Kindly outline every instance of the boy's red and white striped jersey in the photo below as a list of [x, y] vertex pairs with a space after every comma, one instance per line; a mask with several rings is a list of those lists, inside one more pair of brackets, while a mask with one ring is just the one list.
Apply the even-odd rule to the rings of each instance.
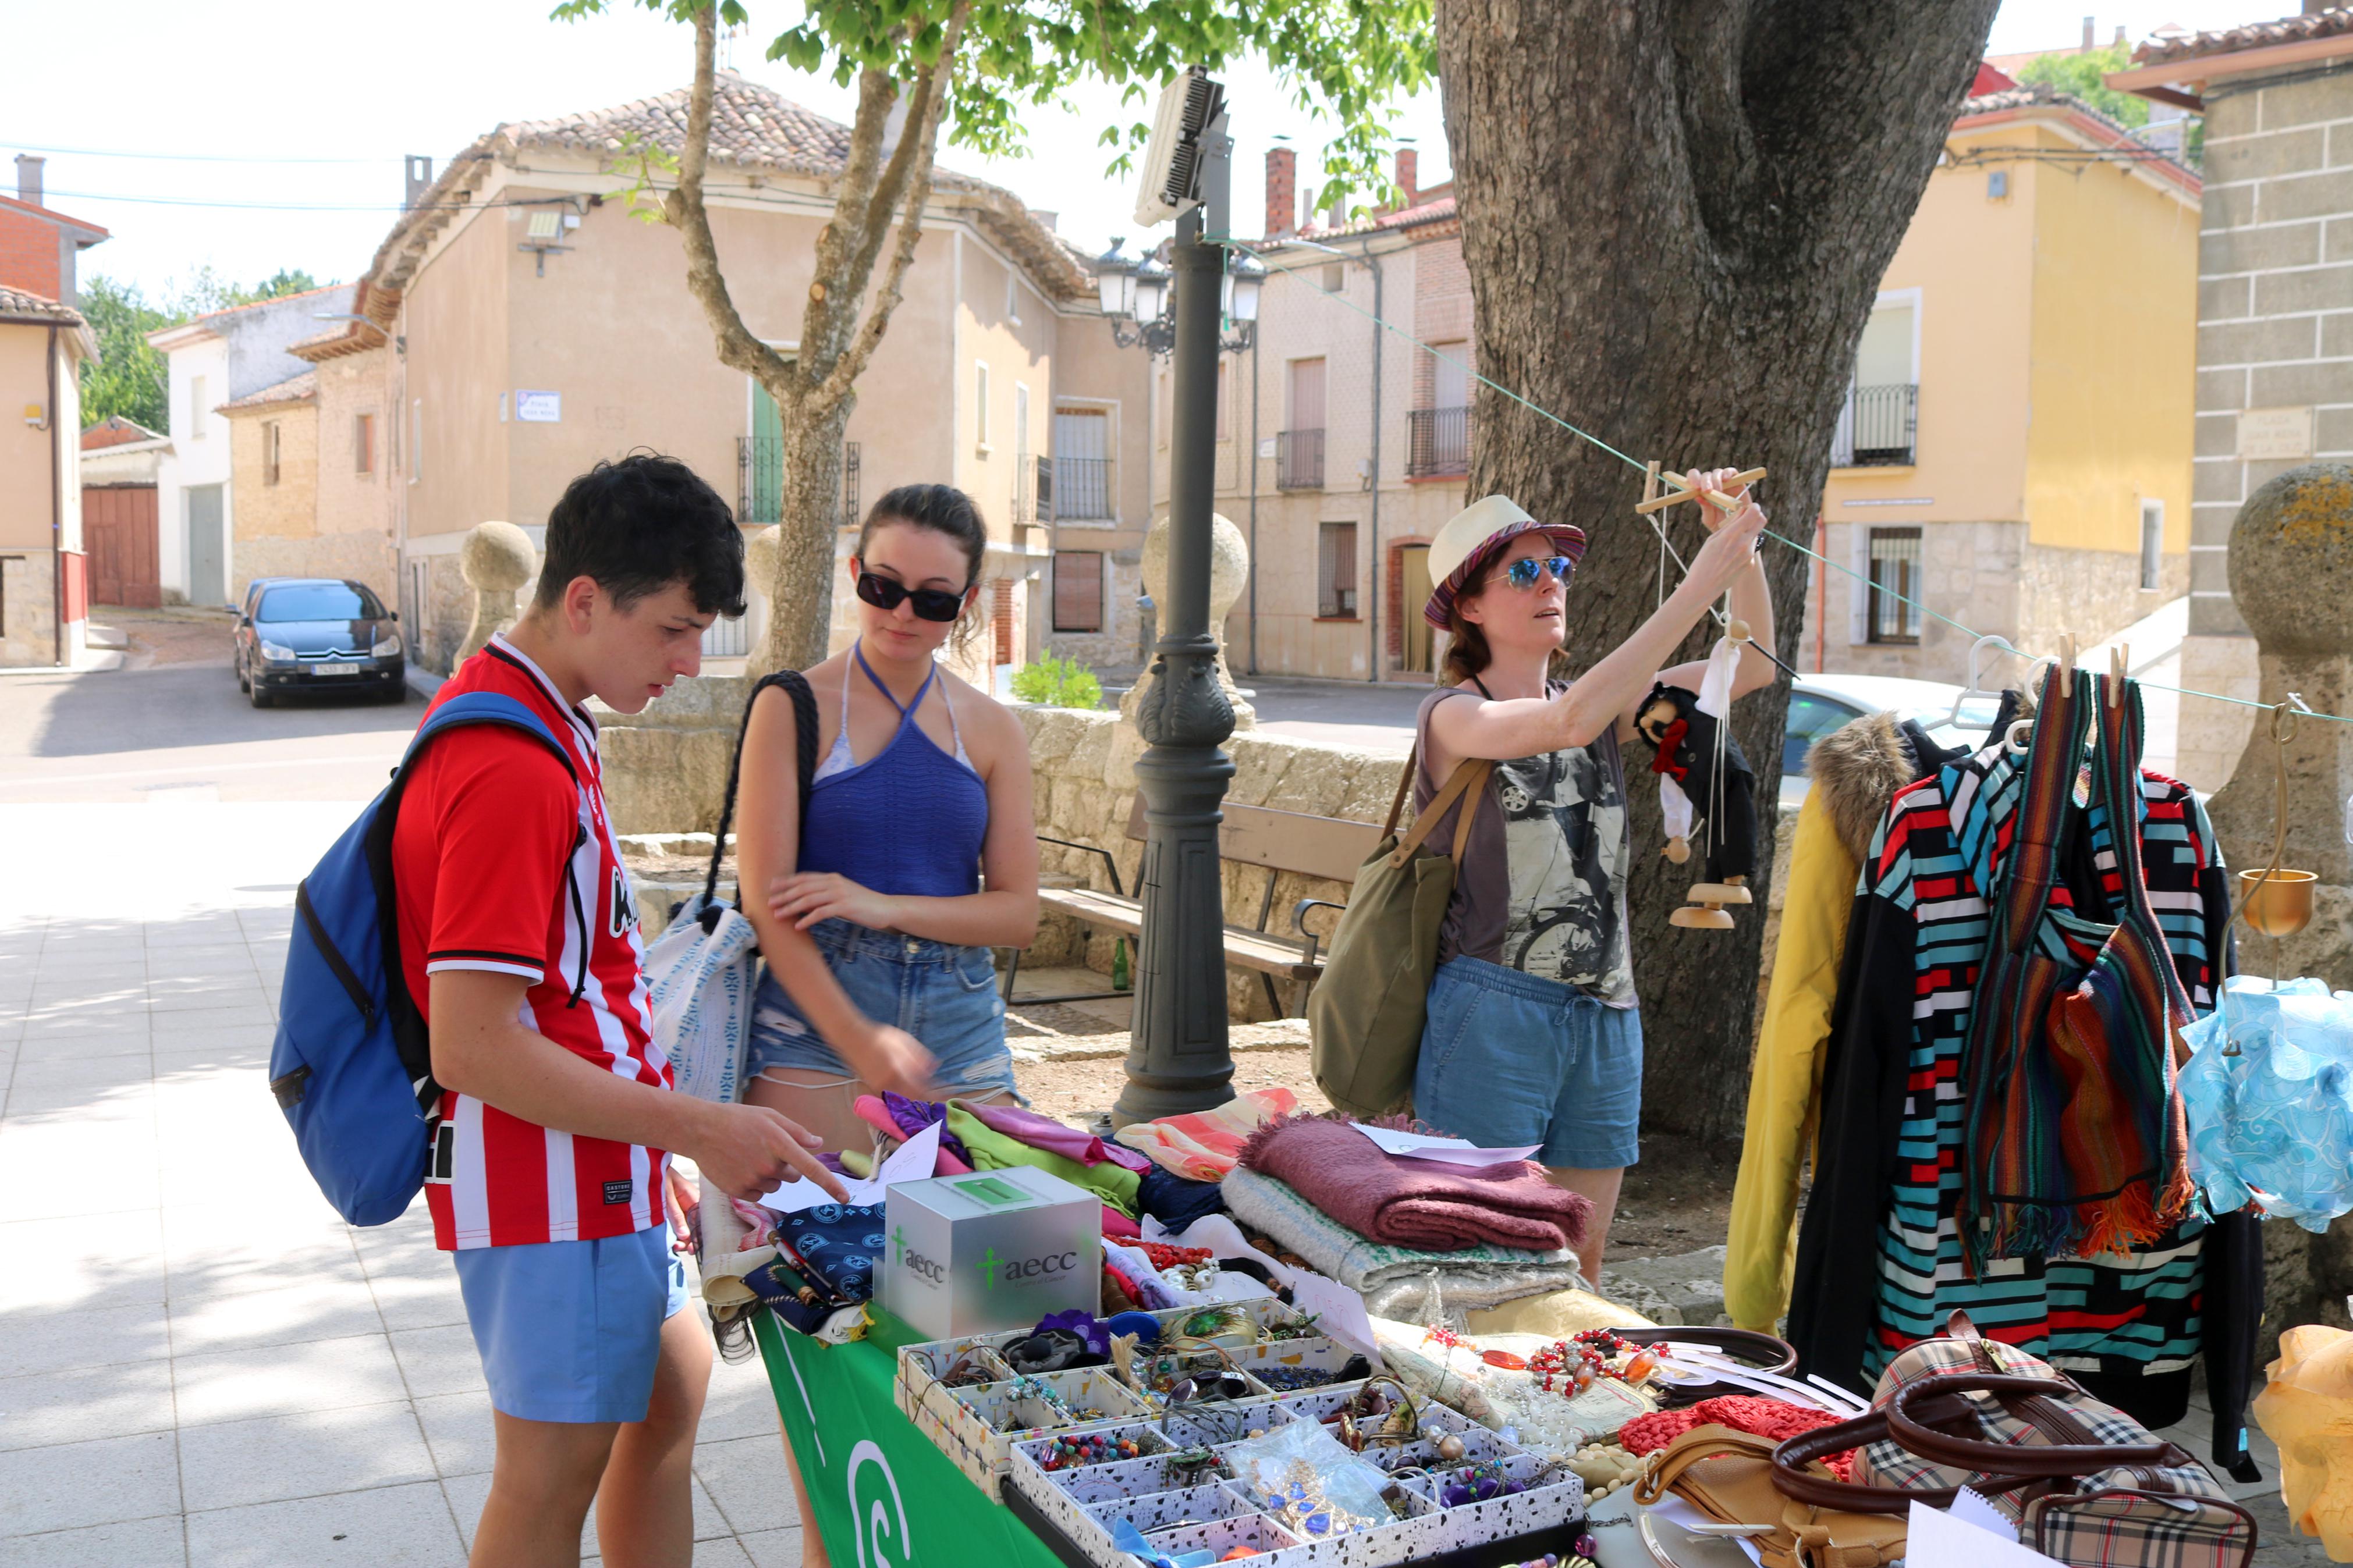
[[[534, 663], [500, 636], [463, 665], [436, 695], [436, 704], [463, 691], [492, 690], [529, 703], [570, 752], [578, 782], [533, 737], [499, 725], [466, 727], [439, 738], [415, 765], [393, 837], [393, 858], [403, 976], [429, 1025], [429, 975], [445, 970], [480, 970], [529, 979], [520, 1018], [541, 1036], [622, 1077], [668, 1089], [673, 1078], [667, 1058], [650, 1038], [651, 1010], [633, 900], [603, 798], [595, 721], [570, 704]], [[543, 1128], [457, 1092], [446, 1091], [426, 1189], [438, 1247], [448, 1249], [609, 1237], [663, 1223], [662, 1175], [666, 1152]]]

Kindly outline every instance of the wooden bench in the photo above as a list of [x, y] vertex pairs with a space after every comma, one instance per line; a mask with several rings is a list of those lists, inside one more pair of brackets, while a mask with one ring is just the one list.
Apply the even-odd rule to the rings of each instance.
[[[1286, 871], [1350, 884], [1381, 838], [1379, 825], [1230, 803], [1222, 805], [1219, 851], [1222, 860], [1263, 868], [1267, 878], [1255, 925], [1224, 924], [1222, 937], [1226, 963], [1258, 972], [1276, 1016], [1287, 1014], [1275, 985], [1279, 978], [1312, 985], [1323, 968], [1321, 943], [1331, 934], [1311, 932], [1304, 924], [1310, 910], [1321, 907], [1337, 911], [1344, 906], [1323, 899], [1301, 899], [1292, 910], [1293, 936], [1268, 931], [1278, 878]], [[1142, 930], [1142, 903], [1125, 893], [1114, 856], [1099, 847], [1039, 835], [1038, 840], [1100, 857], [1111, 882], [1110, 891], [1083, 888], [1040, 888], [1040, 910], [1071, 917], [1088, 926], [1136, 936]], [[1126, 837], [1142, 842], [1147, 836], [1145, 802], [1139, 791], [1126, 824]], [[1133, 993], [1103, 991], [1019, 998], [1023, 1004], [1103, 999]], [[1014, 951], [1005, 974], [1002, 994], [1010, 1005], [1021, 954]]]

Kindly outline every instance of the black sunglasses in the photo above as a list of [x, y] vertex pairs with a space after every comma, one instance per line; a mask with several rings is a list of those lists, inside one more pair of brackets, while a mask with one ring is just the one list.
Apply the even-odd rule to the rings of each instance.
[[921, 619], [940, 623], [955, 621], [963, 609], [964, 593], [930, 589], [912, 589], [896, 580], [881, 577], [869, 571], [860, 571], [854, 584], [859, 599], [883, 611], [894, 611], [903, 601], [912, 601], [913, 613]]

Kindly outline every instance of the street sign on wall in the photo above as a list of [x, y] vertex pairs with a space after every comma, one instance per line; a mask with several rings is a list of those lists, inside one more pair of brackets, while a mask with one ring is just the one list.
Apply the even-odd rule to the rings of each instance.
[[515, 416], [520, 422], [561, 422], [561, 394], [555, 391], [518, 389], [514, 395]]

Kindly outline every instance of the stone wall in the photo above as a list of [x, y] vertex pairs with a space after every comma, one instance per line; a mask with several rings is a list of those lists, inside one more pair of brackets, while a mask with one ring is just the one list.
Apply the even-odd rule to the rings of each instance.
[[[599, 725], [600, 763], [608, 810], [617, 833], [637, 835], [708, 834], [716, 831], [744, 702], [751, 682], [743, 677], [699, 677], [681, 679], [638, 715], [621, 715], [591, 700], [590, 708]], [[454, 558], [448, 558], [448, 575], [456, 576]]]

